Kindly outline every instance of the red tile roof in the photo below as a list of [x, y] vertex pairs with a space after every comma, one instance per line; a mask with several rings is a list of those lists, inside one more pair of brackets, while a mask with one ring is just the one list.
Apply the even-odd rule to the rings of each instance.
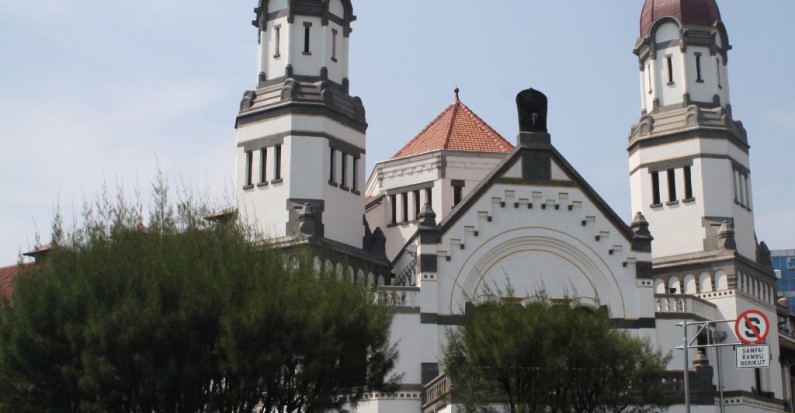
[[28, 268], [31, 264], [24, 264], [22, 265], [16, 265], [5, 267], [0, 267], [0, 299], [10, 298], [13, 292], [13, 284], [14, 280]]
[[508, 142], [458, 99], [458, 89], [456, 89], [456, 100], [413, 139], [390, 159], [396, 159], [441, 150], [447, 150], [477, 152], [490, 152], [505, 153], [513, 151], [513, 145]]
[[648, 36], [654, 23], [660, 18], [669, 16], [675, 18], [683, 25], [693, 26], [714, 27], [721, 21], [720, 11], [715, 0], [646, 0], [641, 13], [640, 28], [640, 34], [641, 38]]

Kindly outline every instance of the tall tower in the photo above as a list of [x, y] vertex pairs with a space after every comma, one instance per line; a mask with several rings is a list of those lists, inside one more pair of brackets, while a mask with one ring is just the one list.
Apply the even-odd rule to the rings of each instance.
[[[653, 273], [658, 300], [670, 299], [670, 294], [695, 296], [686, 298], [715, 312], [710, 319], [733, 320], [742, 312], [752, 308], [763, 311], [770, 320], [776, 320], [775, 299], [775, 279], [766, 247], [757, 245], [754, 228], [748, 137], [742, 123], [733, 119], [729, 90], [728, 65], [729, 40], [716, 0], [645, 0], [640, 18], [640, 35], [634, 50], [639, 59], [642, 112], [639, 123], [632, 127], [628, 145], [633, 211], [641, 211], [648, 221], [654, 240], [652, 244]], [[737, 370], [724, 380], [726, 390], [754, 392], [782, 400], [781, 370], [778, 362], [771, 360], [771, 368], [745, 371]], [[734, 367], [733, 352], [725, 351], [720, 361], [710, 352], [711, 363], [720, 362], [725, 369]], [[768, 342], [772, 354], [778, 354], [777, 327], [773, 321]], [[732, 342], [737, 341], [727, 323], [716, 327], [725, 332]], [[658, 334], [672, 334], [659, 326], [666, 321], [658, 321]]]
[[365, 159], [365, 112], [361, 99], [349, 95], [348, 62], [351, 25], [355, 18], [350, 0], [259, 0], [254, 25], [259, 31], [258, 77], [256, 89], [245, 92], [236, 121], [237, 139], [236, 193], [241, 213], [257, 220], [269, 236], [275, 238], [297, 235], [300, 231], [300, 216], [310, 210], [314, 218], [314, 235], [361, 249], [365, 230], [363, 223], [364, 201], [362, 194]]
[[649, 221], [654, 235], [653, 256], [659, 258], [711, 251], [719, 248], [721, 228], [733, 230], [736, 250], [743, 256], [754, 260], [756, 251], [752, 210], [748, 139], [742, 124], [732, 118], [727, 67], [729, 46], [728, 37], [715, 0], [646, 0], [641, 17], [641, 33], [635, 49], [639, 59], [642, 111], [640, 122], [633, 127], [629, 141], [630, 167], [633, 211], [642, 211]]

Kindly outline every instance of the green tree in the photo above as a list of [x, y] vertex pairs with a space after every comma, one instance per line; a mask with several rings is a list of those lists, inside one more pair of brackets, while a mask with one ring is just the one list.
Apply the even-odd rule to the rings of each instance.
[[172, 208], [162, 179], [155, 187], [148, 229], [141, 226], [143, 209], [121, 197], [106, 197], [85, 208], [81, 225], [65, 232], [56, 218], [53, 233], [53, 248], [42, 265], [37, 265], [16, 281], [13, 299], [0, 308], [0, 412], [309, 412], [339, 408], [358, 400], [365, 390], [387, 388], [393, 383], [388, 376], [398, 354], [388, 343], [391, 310], [377, 303], [371, 290], [337, 274], [316, 274], [309, 259], [303, 256], [288, 260], [252, 229], [240, 221], [222, 225], [203, 220], [209, 209], [188, 196]]
[[493, 405], [507, 405], [512, 413], [533, 413], [538, 412], [567, 413], [636, 412], [655, 411], [669, 404], [659, 382], [668, 359], [652, 349], [648, 342], [616, 328], [605, 313], [567, 304], [551, 306], [545, 299], [522, 306], [509, 297], [500, 302], [491, 302], [469, 309], [463, 328], [449, 331], [445, 357], [446, 370], [453, 383], [453, 398], [463, 404], [468, 411], [489, 411]]

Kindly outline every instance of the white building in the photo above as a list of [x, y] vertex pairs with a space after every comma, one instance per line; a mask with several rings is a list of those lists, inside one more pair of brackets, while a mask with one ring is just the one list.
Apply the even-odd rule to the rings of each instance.
[[[400, 344], [399, 373], [404, 373], [402, 389], [396, 394], [372, 394], [358, 409], [363, 412], [455, 411], [444, 396], [448, 384], [441, 363], [446, 329], [460, 324], [467, 305], [487, 298], [488, 288], [509, 283], [529, 299], [542, 287], [550, 298], [572, 298], [583, 304], [606, 309], [618, 326], [649, 338], [655, 346], [674, 355], [668, 368], [683, 374], [679, 321], [733, 320], [742, 312], [754, 308], [776, 321], [775, 280], [765, 249], [755, 239], [747, 133], [731, 113], [728, 76], [729, 40], [715, 0], [646, 0], [641, 15], [641, 32], [635, 48], [639, 61], [642, 112], [638, 124], [632, 127], [628, 147], [634, 220], [627, 223], [600, 197], [554, 147], [554, 140], [543, 128], [521, 131], [512, 145], [457, 99], [391, 159], [379, 162], [365, 184], [366, 123], [362, 100], [348, 95], [348, 41], [355, 18], [350, 0], [260, 0], [255, 25], [259, 31], [259, 77], [256, 89], [245, 93], [237, 120], [237, 194], [241, 210], [289, 248], [310, 244], [327, 252], [315, 264], [347, 271], [355, 278], [375, 285], [398, 306], [391, 333]], [[791, 389], [789, 365], [782, 365], [776, 322], [772, 322], [770, 338], [771, 367], [763, 369], [735, 369], [734, 351], [724, 349], [719, 360], [711, 348], [704, 357], [691, 350], [688, 358], [713, 367], [694, 371], [694, 412], [717, 412], [717, 365], [722, 366], [726, 412], [790, 411]], [[727, 332], [727, 342], [735, 341], [731, 324], [718, 324], [718, 330]]]

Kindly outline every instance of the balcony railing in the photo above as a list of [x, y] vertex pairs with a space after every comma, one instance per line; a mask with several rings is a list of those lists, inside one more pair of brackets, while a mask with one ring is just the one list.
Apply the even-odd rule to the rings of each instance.
[[450, 403], [450, 393], [452, 388], [452, 384], [450, 379], [445, 373], [437, 377], [424, 386], [423, 412], [434, 412], [439, 410], [443, 407]]
[[691, 314], [706, 320], [714, 320], [716, 316], [716, 306], [712, 303], [692, 295], [668, 294], [655, 294], [656, 304], [656, 313], [681, 314]]
[[419, 301], [420, 287], [388, 286], [380, 286], [376, 292], [378, 301], [385, 304], [397, 307], [419, 307]]

